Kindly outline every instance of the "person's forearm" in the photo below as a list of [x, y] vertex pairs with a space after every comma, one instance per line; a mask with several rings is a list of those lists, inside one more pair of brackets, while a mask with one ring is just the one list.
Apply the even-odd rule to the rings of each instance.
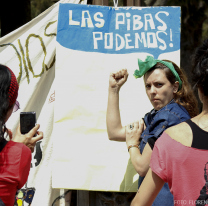
[[139, 175], [143, 177], [144, 176], [146, 175], [148, 168], [146, 171], [146, 168], [143, 163], [142, 156], [139, 149], [136, 147], [132, 147], [129, 149], [129, 153], [130, 155], [131, 161], [135, 169]]
[[137, 192], [137, 193], [131, 204], [131, 206], [151, 206], [153, 203], [156, 197], [163, 186], [165, 182], [156, 174], [150, 168], [139, 189]]
[[108, 135], [110, 140], [123, 141], [125, 141], [126, 140], [125, 135], [125, 127], [122, 127], [120, 115], [119, 106], [119, 91], [115, 89], [109, 89], [108, 103], [106, 121], [107, 125], [107, 129]]
[[149, 145], [150, 144], [146, 144], [146, 146], [145, 146], [142, 154], [141, 154], [139, 149], [135, 147], [133, 147], [129, 149], [129, 153], [131, 158], [131, 161], [135, 169], [140, 176], [144, 177], [149, 169], [149, 167], [152, 151], [152, 150]]

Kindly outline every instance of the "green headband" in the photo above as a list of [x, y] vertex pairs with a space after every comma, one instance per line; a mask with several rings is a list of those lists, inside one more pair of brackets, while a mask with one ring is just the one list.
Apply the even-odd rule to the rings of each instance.
[[158, 63], [158, 62], [163, 64], [169, 68], [174, 75], [176, 79], [179, 83], [179, 90], [180, 90], [182, 86], [182, 82], [172, 63], [169, 62], [156, 59], [155, 59], [151, 56], [147, 56], [144, 62], [140, 59], [138, 59], [139, 70], [135, 70], [134, 74], [135, 78], [139, 78], [141, 77], [149, 70]]

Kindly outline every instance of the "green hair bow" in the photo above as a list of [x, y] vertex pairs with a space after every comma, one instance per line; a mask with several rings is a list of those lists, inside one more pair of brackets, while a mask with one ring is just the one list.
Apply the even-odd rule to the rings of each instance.
[[172, 63], [156, 59], [155, 59], [151, 56], [147, 56], [144, 62], [140, 59], [138, 59], [139, 70], [135, 70], [134, 74], [135, 78], [139, 78], [141, 77], [149, 70], [158, 63], [158, 62], [163, 64], [169, 68], [174, 75], [176, 79], [179, 83], [179, 90], [180, 90], [182, 86], [182, 82]]

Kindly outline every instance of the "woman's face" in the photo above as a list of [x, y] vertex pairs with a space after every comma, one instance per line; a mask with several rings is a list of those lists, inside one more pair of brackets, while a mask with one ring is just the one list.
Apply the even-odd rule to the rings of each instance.
[[159, 110], [166, 105], [173, 99], [174, 95], [178, 90], [178, 82], [177, 82], [173, 85], [170, 83], [165, 74], [165, 71], [161, 69], [156, 69], [154, 70], [146, 73], [144, 77], [144, 81], [147, 95], [150, 101], [154, 108], [154, 109]]

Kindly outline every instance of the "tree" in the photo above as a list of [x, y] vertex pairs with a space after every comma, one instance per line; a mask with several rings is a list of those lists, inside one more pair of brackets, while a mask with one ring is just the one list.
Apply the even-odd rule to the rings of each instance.
[[56, 1], [54, 0], [54, 2], [53, 1], [51, 0], [31, 0], [31, 17], [34, 18], [54, 4]]
[[30, 0], [12, 1], [2, 0], [0, 4], [0, 10], [1, 28], [1, 36], [3, 36], [20, 27], [25, 24], [31, 20], [31, 13]]

